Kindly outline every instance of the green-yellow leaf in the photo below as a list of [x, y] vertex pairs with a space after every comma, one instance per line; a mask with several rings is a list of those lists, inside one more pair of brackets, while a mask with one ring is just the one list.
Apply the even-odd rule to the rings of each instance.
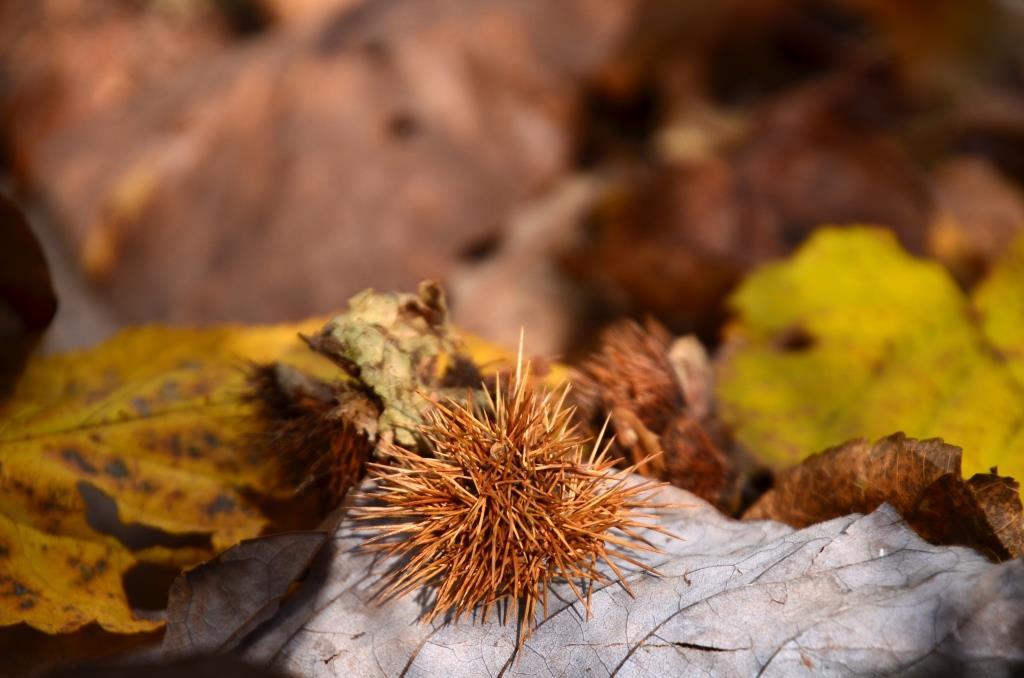
[[963, 469], [966, 476], [998, 465], [1001, 474], [1024, 478], [1024, 242], [1009, 254], [972, 300], [963, 293], [940, 265], [908, 256], [888, 231], [859, 228], [819, 230], [790, 260], [768, 266], [749, 277], [731, 300], [738, 319], [730, 326], [718, 366], [718, 394], [725, 419], [735, 428], [740, 442], [767, 461], [786, 465], [840, 442], [859, 437], [876, 439], [899, 430], [914, 438], [940, 437], [964, 449]]

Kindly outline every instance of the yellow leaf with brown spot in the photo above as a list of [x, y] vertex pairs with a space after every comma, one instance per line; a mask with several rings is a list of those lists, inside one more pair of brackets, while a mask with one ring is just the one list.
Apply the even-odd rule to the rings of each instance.
[[16, 522], [5, 516], [0, 516], [0, 624], [5, 625], [22, 622], [47, 633], [65, 633], [73, 631], [96, 619], [109, 631], [128, 633], [151, 630], [160, 626], [161, 622], [134, 618], [121, 585], [122, 576], [135, 562], [133, 556], [120, 545], [48, 534]]
[[917, 259], [904, 252], [890, 233], [874, 228], [820, 230], [789, 260], [770, 265], [750, 276], [731, 299], [739, 318], [730, 327], [718, 361], [718, 395], [722, 412], [744, 446], [771, 462], [788, 465], [840, 442], [856, 438], [877, 439], [899, 430], [918, 439], [939, 437], [963, 449], [963, 472], [969, 476], [997, 466], [1001, 475], [1024, 479], [1024, 241], [1010, 251], [972, 297], [966, 296], [938, 263]]
[[12, 397], [0, 407], [0, 626], [23, 622], [48, 633], [68, 632], [94, 621], [112, 632], [146, 631], [160, 624], [132, 617], [121, 582], [123, 573], [140, 561], [181, 567], [194, 564], [245, 538], [258, 535], [269, 522], [253, 503], [253, 496], [284, 496], [292, 491], [282, 483], [274, 461], [251, 453], [252, 409], [244, 400], [246, 362], [280, 360], [322, 376], [339, 374], [337, 368], [307, 349], [296, 334], [317, 329], [320, 319], [297, 325], [186, 330], [149, 327], [130, 330], [91, 350], [32, 360]]

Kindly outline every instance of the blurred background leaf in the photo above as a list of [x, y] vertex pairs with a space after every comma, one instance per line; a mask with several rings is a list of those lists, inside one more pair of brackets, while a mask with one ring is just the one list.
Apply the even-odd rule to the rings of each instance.
[[[888, 232], [876, 229], [820, 230], [790, 260], [765, 267], [745, 280], [731, 301], [739, 317], [729, 329], [718, 363], [718, 394], [726, 421], [735, 427], [738, 440], [766, 460], [787, 465], [846, 440], [861, 437], [876, 439], [898, 430], [917, 438], [941, 437], [963, 448], [963, 470], [968, 476], [998, 466], [1003, 475], [1024, 478], [1024, 429], [1021, 425], [1024, 383], [1017, 378], [1018, 361], [1005, 358], [1006, 347], [1021, 331], [1013, 322], [1020, 319], [1021, 288], [1008, 283], [1004, 267], [997, 267], [992, 279], [979, 289], [980, 301], [966, 297], [942, 266], [907, 255]], [[1006, 265], [1018, 261], [1019, 253], [1010, 249]]]

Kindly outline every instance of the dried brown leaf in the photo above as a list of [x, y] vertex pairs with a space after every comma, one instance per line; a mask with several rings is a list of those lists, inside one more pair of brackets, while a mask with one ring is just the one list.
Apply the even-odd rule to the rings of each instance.
[[799, 527], [855, 512], [868, 513], [884, 502], [895, 506], [917, 532], [934, 543], [967, 545], [978, 549], [997, 561], [1022, 555], [1024, 528], [1018, 484], [1012, 479], [992, 474], [978, 474], [967, 480], [961, 477], [961, 449], [937, 439], [916, 440], [897, 433], [871, 444], [863, 440], [855, 440], [817, 454], [779, 474], [774, 487], [757, 501], [744, 515], [744, 519], [773, 519]]
[[572, 271], [582, 283], [591, 287], [607, 307], [626, 314], [651, 313], [675, 332], [695, 332], [706, 340], [714, 339], [727, 316], [724, 298], [756, 266], [785, 255], [822, 224], [886, 224], [912, 252], [924, 251], [932, 205], [930, 190], [913, 158], [889, 128], [892, 118], [887, 106], [894, 93], [892, 78], [883, 69], [857, 68], [785, 90], [752, 110], [749, 127], [737, 143], [709, 157], [636, 172], [610, 191], [588, 224], [588, 236], [567, 258]]
[[940, 260], [963, 285], [971, 286], [984, 276], [1024, 229], [1024, 196], [1016, 185], [998, 171], [994, 164], [979, 156], [948, 159], [934, 171], [934, 181], [938, 207], [929, 231], [929, 253]]
[[[164, 41], [159, 42], [160, 68], [147, 63], [87, 72], [76, 49], [71, 84], [95, 99], [124, 81], [123, 97], [46, 132], [24, 155], [27, 172], [122, 316], [131, 321], [258, 321], [324, 313], [363, 288], [403, 289], [428, 276], [449, 275], [478, 244], [491, 238], [517, 203], [562, 174], [573, 163], [572, 133], [580, 87], [614, 48], [641, 2], [444, 0], [429, 3], [401, 0], [340, 6], [298, 30], [272, 30], [255, 41], [237, 42], [191, 67], [165, 68]], [[59, 23], [31, 31], [37, 43], [64, 39]], [[10, 62], [19, 84], [43, 54]], [[118, 45], [135, 43], [130, 24], [109, 28]], [[146, 22], [136, 32], [149, 38], [151, 26]], [[186, 40], [204, 56], [213, 52]]]
[[933, 543], [942, 544], [964, 544], [974, 547], [995, 561], [1024, 556], [1024, 523], [1019, 485], [1016, 480], [991, 473], [977, 474], [965, 480], [956, 473], [942, 476], [923, 491], [916, 507], [908, 516], [908, 520], [918, 533]]

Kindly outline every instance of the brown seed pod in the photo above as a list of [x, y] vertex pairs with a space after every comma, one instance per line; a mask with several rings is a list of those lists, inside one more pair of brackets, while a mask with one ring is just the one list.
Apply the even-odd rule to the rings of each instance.
[[737, 467], [735, 461], [722, 449], [728, 444], [727, 435], [714, 415], [713, 380], [703, 347], [693, 338], [682, 338], [673, 342], [668, 332], [658, 323], [649, 320], [644, 327], [632, 320], [622, 320], [603, 332], [599, 349], [572, 372], [581, 422], [586, 429], [595, 430], [609, 417], [616, 437], [612, 452], [621, 458], [620, 464], [636, 464], [640, 473], [666, 481], [696, 494], [725, 510], [731, 510], [736, 500]]
[[638, 464], [638, 470], [645, 475], [668, 479], [665, 457], [656, 454], [662, 450], [658, 436], [684, 408], [685, 402], [668, 357], [670, 337], [662, 325], [648, 321], [646, 329], [632, 320], [622, 320], [602, 332], [599, 350], [573, 371], [573, 383], [577, 389], [573, 401], [579, 407], [580, 419], [588, 430], [598, 430], [606, 419], [610, 417], [616, 441], [611, 449], [628, 464]]
[[280, 462], [286, 481], [299, 492], [311, 487], [323, 493], [327, 504], [336, 505], [363, 476], [366, 462], [372, 453], [374, 446], [371, 439], [379, 409], [369, 398], [345, 382], [326, 382], [283, 364], [252, 365], [249, 375], [250, 391], [247, 398], [258, 406], [258, 419], [262, 425], [253, 444]]
[[666, 477], [674, 480], [676, 485], [691, 492], [723, 509], [732, 510], [734, 502], [738, 499], [735, 495], [738, 471], [736, 463], [717, 445], [713, 442], [706, 429], [695, 418], [684, 415], [674, 419], [660, 437], [661, 444], [667, 452], [664, 456], [666, 467]]
[[554, 580], [565, 580], [589, 612], [591, 583], [606, 581], [598, 566], [603, 562], [621, 579], [618, 559], [649, 571], [650, 567], [630, 555], [627, 550], [657, 551], [638, 531], [644, 528], [663, 532], [649, 512], [656, 507], [650, 495], [661, 483], [629, 481], [630, 469], [618, 470], [599, 441], [591, 448], [573, 425], [573, 409], [564, 405], [565, 393], [537, 393], [520, 360], [514, 376], [486, 391], [486, 405], [434, 402], [421, 433], [434, 453], [432, 459], [393, 445], [384, 445], [391, 464], [370, 464], [370, 474], [377, 483], [355, 515], [362, 521], [374, 521], [364, 548], [398, 558], [401, 565], [386, 574], [379, 595], [384, 600], [429, 585], [436, 586], [434, 602], [425, 619], [452, 614], [455, 621], [479, 607], [485, 621], [492, 606], [510, 605], [503, 621], [518, 617], [520, 643], [532, 633], [539, 604], [546, 613], [548, 587]]
[[[652, 321], [648, 321], [646, 328], [631, 320], [622, 320], [602, 332], [599, 351], [582, 363], [573, 375], [576, 392], [575, 400], [580, 403], [581, 413], [591, 425], [600, 426], [608, 413], [618, 408], [628, 409], [649, 429], [660, 432], [684, 406], [683, 395], [668, 357], [671, 337], [662, 325]], [[620, 444], [633, 442], [620, 440]]]

